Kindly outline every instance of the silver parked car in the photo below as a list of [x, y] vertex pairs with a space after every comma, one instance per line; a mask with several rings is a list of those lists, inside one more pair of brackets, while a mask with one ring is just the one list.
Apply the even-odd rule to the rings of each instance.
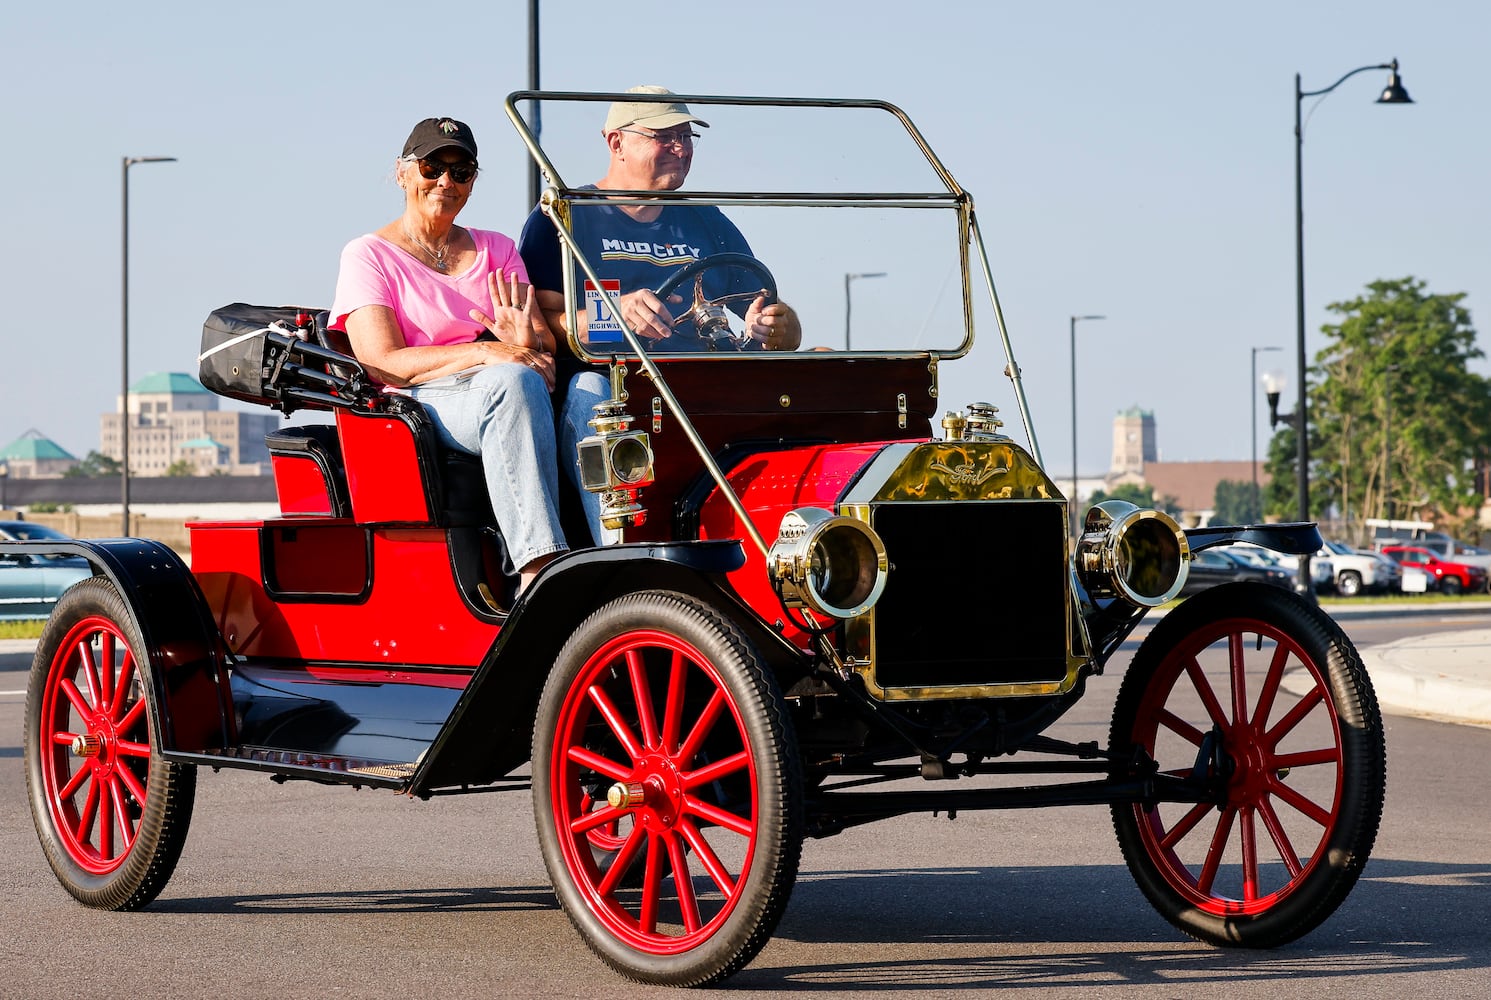
[[[25, 555], [0, 554], [0, 620], [47, 618], [61, 594], [74, 584], [93, 575], [89, 564], [83, 557], [51, 554]], [[25, 521], [0, 521], [0, 539], [21, 541], [67, 539], [66, 535], [49, 527]]]

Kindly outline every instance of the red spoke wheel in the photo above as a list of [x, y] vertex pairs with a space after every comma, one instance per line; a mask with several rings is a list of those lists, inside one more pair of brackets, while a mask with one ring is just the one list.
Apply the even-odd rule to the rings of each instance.
[[1121, 850], [1139, 886], [1159, 912], [1182, 931], [1215, 945], [1270, 947], [1295, 939], [1321, 924], [1346, 898], [1368, 859], [1382, 813], [1386, 771], [1384, 733], [1374, 693], [1353, 644], [1325, 613], [1290, 593], [1259, 584], [1243, 583], [1214, 588], [1190, 598], [1158, 624], [1137, 652], [1121, 687], [1112, 722], [1111, 745], [1117, 753], [1137, 745], [1169, 775], [1205, 774], [1219, 786], [1219, 803], [1116, 804], [1111, 808]]
[[157, 896], [170, 877], [182, 850], [194, 800], [195, 768], [162, 761], [146, 692], [152, 679], [150, 664], [139, 655], [145, 646], [121, 597], [107, 580], [97, 577], [80, 582], [59, 600], [38, 644], [28, 686], [24, 741], [28, 793], [35, 826], [48, 861], [61, 884], [80, 902], [103, 909], [126, 910], [142, 908]]
[[670, 985], [699, 985], [720, 980], [744, 966], [762, 947], [782, 914], [794, 883], [802, 838], [801, 778], [794, 740], [775, 681], [754, 648], [728, 619], [689, 597], [669, 592], [644, 592], [617, 599], [592, 614], [567, 641], [548, 680], [536, 718], [532, 769], [536, 821], [544, 858], [558, 898], [589, 947], [617, 971], [639, 981]]

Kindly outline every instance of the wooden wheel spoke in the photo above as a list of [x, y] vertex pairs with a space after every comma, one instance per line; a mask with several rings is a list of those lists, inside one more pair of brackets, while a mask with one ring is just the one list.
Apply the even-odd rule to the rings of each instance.
[[[86, 638], [79, 641], [78, 648], [79, 664], [84, 677], [90, 701], [93, 706], [98, 706], [102, 704], [101, 689], [97, 667], [90, 642]], [[102, 637], [106, 644], [108, 640], [108, 634], [104, 633]], [[111, 643], [107, 648], [112, 649]]]
[[708, 735], [726, 705], [726, 695], [722, 689], [716, 688], [713, 695], [700, 714], [688, 736], [684, 741], [675, 758], [680, 767], [687, 767]]
[[113, 818], [118, 828], [120, 840], [120, 854], [127, 853], [133, 841], [134, 825], [128, 811], [128, 804], [125, 797], [125, 789], [121, 787], [120, 775], [116, 772], [109, 780], [107, 784], [112, 807]]
[[678, 823], [678, 832], [688, 843], [715, 884], [726, 898], [732, 897], [736, 889], [736, 883], [706, 840], [695, 825], [685, 818]]
[[1266, 742], [1269, 747], [1275, 746], [1302, 721], [1307, 717], [1314, 708], [1323, 702], [1324, 694], [1318, 683], [1309, 693], [1301, 697], [1300, 701], [1266, 734]]
[[1246, 658], [1242, 632], [1236, 631], [1228, 635], [1228, 656], [1232, 701], [1232, 719], [1234, 726], [1244, 724], [1248, 717], [1246, 689]]
[[656, 933], [659, 902], [661, 895], [663, 857], [665, 849], [660, 836], [648, 836], [647, 841], [647, 854], [645, 863], [639, 923], [642, 932], [650, 935]]
[[97, 810], [98, 853], [101, 859], [107, 859], [113, 857], [113, 813], [115, 805], [112, 782], [97, 776], [92, 784], [99, 789], [99, 799]]
[[64, 801], [70, 799], [87, 779], [90, 773], [89, 768], [85, 766], [78, 769], [61, 789], [58, 794], [58, 799]]
[[89, 704], [85, 697], [70, 678], [65, 678], [58, 685], [63, 694], [83, 721], [93, 717], [94, 711], [93, 705]]
[[122, 756], [141, 758], [149, 758], [150, 754], [149, 744], [132, 741], [118, 740], [115, 745], [116, 753]]
[[1303, 867], [1289, 837], [1271, 803], [1266, 797], [1258, 805], [1258, 811], [1261, 816], [1272, 841], [1287, 869], [1291, 879], [1296, 878], [1301, 874]]
[[720, 807], [691, 796], [685, 795], [683, 801], [684, 813], [696, 816], [743, 836], [750, 836], [753, 831], [753, 824], [750, 818], [739, 816]]
[[1218, 819], [1201, 872], [1197, 879], [1197, 887], [1202, 893], [1211, 894], [1236, 814], [1236, 808], [1226, 807]]
[[640, 649], [633, 648], [626, 652], [627, 667], [637, 711], [643, 745], [648, 748], [658, 748], [659, 736], [646, 669]]
[[600, 684], [594, 684], [587, 689], [587, 693], [602, 715], [614, 736], [621, 742], [623, 748], [634, 761], [640, 759], [645, 751], [630, 727], [621, 715], [615, 704]]
[[[135, 660], [128, 646], [125, 646], [117, 682], [115, 688], [116, 694], [115, 703], [112, 708], [113, 712], [117, 715], [121, 710], [126, 700], [128, 692], [134, 679], [135, 667]], [[141, 698], [137, 703], [143, 703], [145, 699]]]
[[[78, 820], [74, 834], [76, 841], [81, 844], [85, 844], [89, 841], [93, 823], [99, 808], [99, 780], [90, 780], [88, 786], [82, 810], [78, 813]], [[92, 777], [92, 771], [85, 768], [82, 772]]]
[[1332, 816], [1331, 811], [1317, 803], [1293, 787], [1282, 782], [1270, 782], [1270, 791], [1303, 815], [1309, 818], [1323, 827], [1329, 827]]
[[596, 809], [581, 814], [569, 821], [568, 828], [573, 835], [581, 835], [591, 830], [611, 822], [615, 822], [626, 816], [626, 811], [606, 804]]
[[134, 773], [127, 767], [122, 766], [116, 769], [118, 779], [129, 793], [143, 810], [146, 800], [146, 790]]
[[1260, 894], [1256, 832], [1252, 808], [1242, 808], [1240, 815], [1240, 834], [1242, 853], [1243, 885], [1243, 898], [1247, 901], [1257, 900]]
[[1309, 751], [1302, 751], [1279, 755], [1272, 758], [1272, 765], [1277, 769], [1302, 767], [1323, 764], [1340, 764], [1343, 759], [1339, 748], [1332, 746]]
[[566, 759], [585, 768], [616, 780], [624, 780], [632, 776], [633, 770], [631, 765], [616, 762], [583, 746], [572, 746], [566, 752]]
[[667, 851], [674, 878], [675, 895], [680, 909], [685, 931], [690, 934], [697, 932], [701, 925], [697, 903], [694, 892], [687, 856], [681, 839], [676, 836], [666, 836]]
[[743, 750], [737, 753], [708, 764], [696, 770], [682, 775], [684, 788], [693, 789], [720, 779], [748, 767], [749, 763], [749, 754]]
[[1204, 737], [1202, 732], [1189, 723], [1167, 709], [1162, 709], [1157, 715], [1157, 723], [1196, 746], [1200, 746]]
[[596, 890], [603, 896], [611, 896], [641, 850], [647, 843], [649, 838], [640, 824], [636, 824], [614, 856], [610, 867]]
[[143, 698], [135, 701], [123, 717], [116, 724], [117, 730], [122, 733], [127, 732], [138, 723], [145, 714], [146, 702]]
[[675, 651], [672, 656], [669, 669], [669, 678], [665, 706], [665, 712], [661, 739], [663, 752], [671, 752], [678, 747], [681, 731], [687, 669], [682, 653]]
[[1264, 730], [1281, 686], [1285, 667], [1291, 652], [1282, 642], [1277, 642], [1251, 720], [1256, 730], [1260, 732]]
[[1198, 803], [1191, 808], [1170, 829], [1160, 841], [1161, 846], [1168, 850], [1172, 849], [1192, 831], [1207, 815], [1215, 807], [1209, 803]]
[[1185, 671], [1192, 683], [1194, 689], [1201, 700], [1214, 724], [1226, 731], [1229, 727], [1223, 710], [1211, 683], [1205, 675], [1199, 663], [1194, 657], [1190, 657], [1185, 666]]

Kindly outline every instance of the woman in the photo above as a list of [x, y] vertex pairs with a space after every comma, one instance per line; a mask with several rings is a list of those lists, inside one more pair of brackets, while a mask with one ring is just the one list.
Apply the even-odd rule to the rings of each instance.
[[343, 251], [329, 328], [346, 332], [354, 354], [376, 379], [420, 402], [432, 416], [443, 444], [482, 457], [491, 502], [522, 590], [566, 546], [559, 519], [554, 423], [549, 395], [554, 380], [554, 341], [527, 283], [527, 273], [512, 240], [502, 234], [456, 226], [455, 219], [470, 197], [478, 168], [476, 142], [467, 124], [448, 118], [430, 118], [415, 125], [394, 168], [404, 194], [404, 213], [377, 231], [352, 241]]

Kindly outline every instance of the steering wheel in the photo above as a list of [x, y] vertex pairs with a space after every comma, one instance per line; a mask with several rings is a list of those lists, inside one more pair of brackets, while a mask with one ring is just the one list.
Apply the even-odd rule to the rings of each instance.
[[[708, 345], [710, 350], [719, 350], [723, 344], [734, 350], [742, 350], [750, 341], [749, 331], [743, 330], [738, 334], [731, 329], [730, 320], [731, 313], [724, 307], [728, 302], [753, 299], [765, 295], [768, 305], [776, 300], [777, 289], [774, 277], [762, 262], [750, 255], [736, 252], [724, 252], [696, 259], [676, 271], [653, 291], [666, 304], [667, 297], [685, 281], [694, 279], [693, 300], [689, 308], [673, 318], [675, 334], [681, 324], [692, 323], [694, 336]], [[754, 291], [731, 293], [712, 299], [705, 297], [703, 289], [703, 275], [710, 270], [724, 267], [739, 267], [751, 272], [761, 280], [762, 288]]]

